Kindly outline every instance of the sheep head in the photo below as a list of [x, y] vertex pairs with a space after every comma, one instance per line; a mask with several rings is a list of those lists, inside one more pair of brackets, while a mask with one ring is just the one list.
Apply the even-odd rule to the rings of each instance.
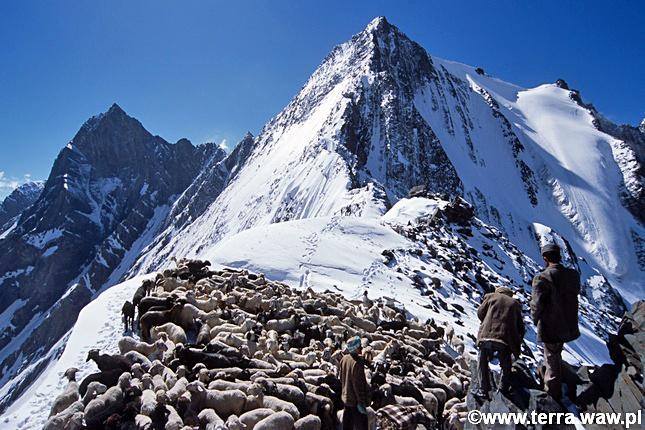
[[74, 367], [71, 367], [64, 372], [64, 376], [71, 382], [76, 380], [76, 373], [80, 370]]
[[263, 396], [264, 390], [262, 385], [261, 382], [265, 382], [267, 381], [263, 378], [265, 377], [260, 377], [247, 388], [247, 395], [252, 395], [258, 397]]
[[179, 378], [186, 377], [187, 373], [187, 369], [185, 365], [179, 365], [177, 368], [176, 372], [177, 378]]
[[122, 375], [118, 378], [118, 382], [117, 384], [119, 388], [123, 391], [127, 390], [131, 385], [132, 376], [129, 372], [125, 372], [121, 374]]
[[145, 372], [144, 371], [140, 363], [136, 363], [131, 366], [131, 372], [134, 377], [137, 378], [141, 379]]
[[197, 381], [193, 381], [188, 384], [187, 383], [186, 390], [192, 394], [201, 394], [205, 392], [205, 390], [204, 386], [201, 382]]
[[202, 370], [207, 368], [204, 364], [200, 362], [201, 363], [197, 363], [193, 366], [192, 371], [194, 373], [198, 373]]
[[167, 404], [169, 400], [165, 390], [161, 389], [156, 391], [155, 395], [157, 403], [162, 405], [166, 405]]
[[210, 382], [210, 378], [208, 369], [203, 368], [199, 370], [198, 379], [199, 381], [203, 383], [207, 383]]
[[[163, 339], [158, 339], [154, 344], [156, 349], [164, 352], [168, 350], [168, 346], [167, 345]], [[161, 333], [165, 334], [165, 332], [163, 332]], [[167, 341], [167, 336], [166, 339]]]
[[226, 422], [226, 429], [229, 430], [244, 430], [247, 428], [246, 424], [242, 423], [236, 415], [230, 415]]
[[152, 378], [150, 374], [146, 373], [139, 379], [141, 379], [141, 383], [143, 390], [152, 388]]
[[87, 362], [91, 360], [94, 360], [99, 357], [100, 351], [97, 349], [89, 349], [86, 361]]
[[160, 374], [164, 371], [165, 367], [159, 360], [154, 360], [149, 370], [148, 370], [150, 374], [154, 376], [155, 375]]

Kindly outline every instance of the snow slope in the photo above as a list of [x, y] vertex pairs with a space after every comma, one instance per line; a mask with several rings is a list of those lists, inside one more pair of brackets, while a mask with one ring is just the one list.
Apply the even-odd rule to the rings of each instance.
[[436, 60], [453, 74], [468, 82], [473, 91], [494, 99], [499, 111], [511, 125], [511, 130], [523, 146], [527, 163], [536, 174], [539, 187], [538, 204], [534, 206], [522, 204], [522, 196], [516, 186], [522, 182], [509, 179], [508, 172], [513, 170], [511, 164], [495, 151], [493, 142], [486, 142], [483, 165], [479, 166], [469, 163], [463, 153], [447, 150], [461, 177], [467, 194], [471, 194], [473, 203], [477, 204], [477, 188], [485, 198], [488, 206], [509, 214], [511, 219], [495, 222], [494, 217], [484, 218], [503, 227], [511, 239], [536, 259], [538, 250], [525, 242], [526, 236], [518, 233], [516, 226], [537, 222], [547, 225], [557, 231], [569, 241], [578, 255], [583, 257], [592, 265], [600, 268], [603, 273], [621, 292], [629, 302], [645, 297], [644, 268], [639, 266], [634, 236], [645, 237], [645, 229], [624, 206], [619, 193], [623, 177], [611, 148], [618, 143], [616, 138], [597, 129], [590, 109], [575, 102], [571, 91], [549, 83], [529, 90], [477, 73], [472, 67], [444, 60]]
[[[118, 352], [117, 342], [124, 333], [121, 318], [121, 308], [124, 302], [130, 299], [143, 280], [154, 275], [133, 278], [109, 289], [100, 295], [80, 312], [76, 323], [70, 333], [53, 348], [54, 355], [62, 350], [60, 357], [54, 358], [36, 381], [0, 418], [0, 428], [27, 430], [28, 429], [41, 429], [49, 414], [51, 402], [63, 389], [66, 384], [64, 373], [69, 367], [75, 367], [80, 370], [76, 377], [78, 381], [95, 371], [95, 364], [85, 361], [88, 351], [93, 348], [98, 348], [105, 352], [114, 353]], [[6, 384], [0, 391], [0, 395], [13, 388]]]

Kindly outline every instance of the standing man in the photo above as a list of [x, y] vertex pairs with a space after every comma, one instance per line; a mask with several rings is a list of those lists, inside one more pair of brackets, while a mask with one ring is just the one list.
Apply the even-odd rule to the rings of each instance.
[[344, 404], [343, 419], [343, 430], [367, 430], [368, 426], [367, 412], [366, 408], [368, 404], [368, 386], [366, 380], [364, 366], [364, 360], [361, 355], [362, 349], [360, 336], [355, 336], [348, 341], [346, 347], [348, 353], [340, 360], [340, 376], [342, 387], [342, 393], [341, 397]]
[[580, 280], [579, 273], [573, 269], [565, 268], [561, 263], [560, 248], [554, 244], [547, 244], [541, 248], [541, 253], [546, 265], [545, 269], [534, 278], [532, 284], [531, 313], [533, 321], [537, 327], [538, 341], [544, 342], [544, 350], [545, 372], [544, 379], [546, 392], [559, 402], [561, 398], [562, 370], [562, 359], [561, 355], [564, 343], [577, 339], [580, 335], [578, 324], [578, 296], [580, 292]]
[[478, 335], [479, 357], [478, 370], [480, 385], [479, 391], [475, 393], [476, 396], [485, 399], [489, 398], [488, 394], [491, 389], [489, 362], [497, 353], [501, 369], [501, 375], [500, 392], [506, 395], [510, 392], [510, 375], [512, 363], [512, 355], [519, 358], [521, 345], [525, 330], [520, 303], [514, 299], [512, 290], [506, 287], [497, 287], [494, 293], [487, 294], [478, 309], [478, 317], [481, 323]]

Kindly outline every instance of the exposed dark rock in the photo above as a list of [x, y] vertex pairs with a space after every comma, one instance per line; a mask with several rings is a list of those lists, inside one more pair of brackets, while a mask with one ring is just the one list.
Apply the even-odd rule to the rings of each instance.
[[555, 83], [557, 87], [567, 90], [569, 90], [569, 86], [567, 82], [563, 79], [557, 79]]

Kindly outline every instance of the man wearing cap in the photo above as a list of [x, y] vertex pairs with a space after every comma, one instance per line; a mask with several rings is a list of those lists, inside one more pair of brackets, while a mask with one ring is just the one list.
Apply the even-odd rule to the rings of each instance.
[[364, 360], [361, 354], [362, 350], [361, 339], [358, 335], [348, 341], [346, 347], [348, 353], [340, 360], [340, 376], [342, 387], [342, 393], [341, 397], [344, 404], [343, 419], [343, 430], [366, 430], [368, 427], [367, 414], [366, 408], [368, 404], [368, 386], [366, 380], [364, 366]]
[[478, 310], [478, 317], [481, 323], [478, 333], [477, 342], [480, 350], [479, 354], [478, 369], [480, 388], [475, 394], [479, 398], [488, 399], [491, 388], [489, 362], [497, 354], [501, 370], [501, 380], [499, 391], [507, 396], [510, 392], [510, 378], [512, 362], [512, 356], [519, 357], [525, 330], [522, 313], [521, 304], [513, 298], [513, 292], [510, 288], [502, 286], [497, 288], [494, 292], [486, 294]]
[[533, 321], [537, 327], [538, 341], [544, 342], [544, 350], [545, 372], [544, 379], [546, 392], [559, 402], [561, 396], [562, 372], [562, 359], [561, 355], [564, 343], [577, 339], [580, 335], [578, 324], [578, 296], [580, 292], [580, 279], [579, 274], [576, 270], [564, 267], [561, 263], [560, 248], [554, 244], [546, 244], [541, 249], [541, 253], [546, 265], [545, 269], [534, 278], [532, 284], [531, 313]]

